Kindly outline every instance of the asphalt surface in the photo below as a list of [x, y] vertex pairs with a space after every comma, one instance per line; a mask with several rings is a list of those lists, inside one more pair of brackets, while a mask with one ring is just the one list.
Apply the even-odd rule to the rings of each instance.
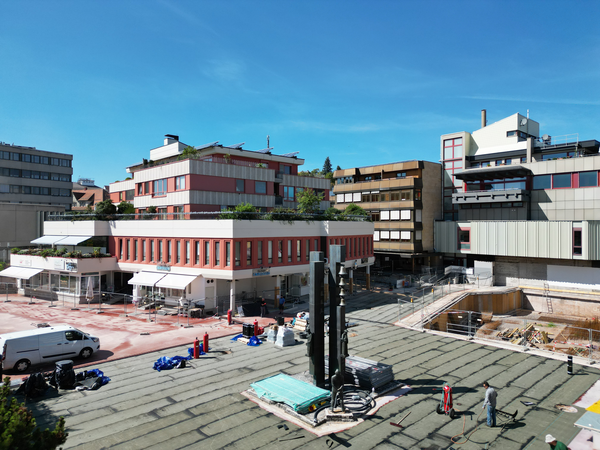
[[[348, 319], [359, 324], [351, 329], [349, 346], [351, 354], [393, 365], [396, 380], [404, 381], [413, 388], [408, 394], [384, 406], [362, 423], [344, 432], [320, 437], [287, 422], [288, 430], [277, 427], [285, 422], [240, 395], [251, 383], [279, 373], [296, 374], [308, 370], [306, 347], [302, 344], [281, 348], [268, 344], [251, 348], [226, 337], [211, 340], [211, 351], [185, 368], [158, 372], [151, 367], [160, 356], [186, 355], [188, 345], [96, 364], [112, 381], [96, 391], [48, 391], [45, 398], [27, 402], [40, 426], [53, 425], [59, 416], [65, 416], [69, 436], [64, 448], [91, 449], [115, 448], [119, 449], [240, 448], [353, 448], [458, 449], [545, 449], [544, 436], [549, 432], [567, 444], [580, 430], [572, 425], [585, 412], [569, 413], [556, 409], [555, 404], [571, 405], [599, 379], [600, 373], [597, 369], [575, 364], [574, 375], [568, 375], [564, 362], [524, 353], [394, 326], [398, 314], [397, 295], [388, 291], [358, 294], [348, 300]], [[499, 416], [497, 428], [487, 428], [482, 408], [484, 391], [481, 385], [485, 379], [498, 390], [498, 408], [511, 413], [518, 409], [517, 421], [513, 423]], [[440, 399], [440, 388], [446, 381], [452, 386], [458, 417], [453, 420], [435, 412]], [[397, 421], [410, 411], [401, 429], [389, 424]], [[465, 442], [465, 434], [469, 439], [459, 447], [450, 440]], [[526, 407], [520, 401], [532, 402], [533, 406]]]

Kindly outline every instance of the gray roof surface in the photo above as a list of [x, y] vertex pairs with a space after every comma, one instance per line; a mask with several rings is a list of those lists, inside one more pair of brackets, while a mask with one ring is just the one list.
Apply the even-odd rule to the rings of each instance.
[[[351, 354], [393, 365], [396, 379], [409, 384], [414, 390], [384, 406], [362, 423], [339, 434], [319, 437], [288, 422], [289, 431], [276, 427], [285, 422], [240, 395], [251, 383], [278, 373], [297, 374], [308, 369], [305, 345], [281, 348], [268, 344], [252, 348], [223, 337], [211, 341], [211, 352], [184, 369], [157, 372], [151, 368], [159, 356], [187, 355], [187, 346], [96, 365], [112, 380], [97, 391], [65, 391], [28, 404], [41, 426], [54, 423], [58, 415], [65, 415], [69, 436], [64, 448], [93, 449], [119, 449], [240, 448], [247, 449], [275, 447], [317, 449], [353, 447], [360, 450], [374, 448], [447, 449], [453, 446], [450, 438], [464, 430], [467, 435], [482, 423], [465, 444], [453, 447], [463, 449], [545, 449], [544, 436], [549, 432], [567, 444], [579, 430], [572, 425], [585, 412], [580, 408], [577, 414], [562, 412], [553, 406], [558, 403], [572, 405], [600, 376], [598, 369], [576, 365], [572, 376], [567, 375], [566, 364], [556, 360], [393, 326], [399, 312], [395, 293], [366, 293], [348, 298], [348, 319], [360, 325], [351, 329], [349, 346]], [[481, 385], [485, 379], [498, 390], [498, 408], [511, 413], [519, 409], [518, 421], [505, 427], [487, 428], [482, 408], [484, 391]], [[435, 412], [440, 399], [440, 391], [432, 390], [446, 382], [453, 386], [455, 407], [462, 412], [455, 420]], [[403, 428], [392, 427], [389, 421], [397, 421], [410, 411]], [[525, 407], [520, 400], [534, 402], [535, 406]], [[502, 424], [507, 420], [498, 415], [498, 423]]]

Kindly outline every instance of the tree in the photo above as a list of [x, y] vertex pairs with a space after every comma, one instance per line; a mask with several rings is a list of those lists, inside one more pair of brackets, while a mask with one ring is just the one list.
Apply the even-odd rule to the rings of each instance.
[[95, 213], [98, 219], [103, 220], [112, 220], [114, 219], [113, 215], [117, 213], [117, 207], [113, 203], [111, 199], [107, 199], [96, 204], [95, 209]]
[[68, 435], [64, 428], [65, 424], [64, 417], [59, 418], [54, 430], [46, 429], [43, 431], [36, 426], [36, 422], [30, 410], [26, 408], [25, 403], [19, 404], [15, 398], [9, 400], [10, 390], [10, 378], [6, 377], [0, 389], [0, 432], [0, 450], [7, 450], [11, 449], [20, 450], [54, 450], [60, 445], [64, 444]]
[[223, 212], [219, 215], [219, 219], [247, 220], [252, 220], [258, 218], [257, 209], [252, 204], [248, 203], [242, 202], [234, 208], [229, 208]]
[[296, 193], [296, 197], [298, 204], [298, 209], [301, 213], [306, 214], [313, 214], [319, 210], [319, 206], [324, 197], [324, 194], [316, 194], [313, 189], [304, 189]]
[[353, 217], [349, 217], [352, 216], [359, 216], [368, 217], [369, 215], [367, 211], [366, 211], [361, 207], [353, 203], [350, 203], [346, 208], [343, 213], [344, 216], [346, 216], [347, 220], [357, 220]]
[[181, 154], [178, 159], [184, 159], [193, 158], [197, 156], [198, 154], [198, 150], [191, 146], [186, 146], [183, 150]]
[[332, 172], [332, 165], [330, 161], [330, 158], [327, 156], [324, 163], [322, 172], [324, 176], [325, 175]]
[[134, 205], [126, 201], [121, 201], [117, 207], [117, 213], [120, 214], [135, 214], [135, 209]]
[[336, 167], [336, 172], [338, 170], [342, 170], [340, 166], [338, 164]]

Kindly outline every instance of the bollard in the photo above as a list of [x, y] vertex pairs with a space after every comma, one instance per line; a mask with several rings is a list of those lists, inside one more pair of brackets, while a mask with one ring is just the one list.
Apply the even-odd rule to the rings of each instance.
[[194, 359], [198, 359], [200, 350], [199, 349], [200, 343], [198, 339], [198, 337], [196, 337], [195, 341], [194, 339], [193, 352], [193, 357]]
[[204, 353], [208, 353], [209, 349], [209, 336], [207, 332], [205, 330], [205, 333], [203, 337], [203, 349]]

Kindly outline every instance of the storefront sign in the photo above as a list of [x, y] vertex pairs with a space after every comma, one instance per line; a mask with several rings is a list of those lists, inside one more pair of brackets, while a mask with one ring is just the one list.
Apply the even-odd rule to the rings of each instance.
[[157, 270], [162, 271], [169, 271], [171, 270], [171, 266], [167, 263], [160, 262], [157, 266]]
[[77, 264], [76, 262], [72, 262], [68, 261], [66, 262], [65, 263], [65, 269], [68, 271], [73, 272], [77, 272]]
[[268, 268], [265, 268], [261, 269], [254, 269], [252, 275], [252, 276], [256, 277], [261, 276], [265, 276], [270, 275], [270, 269]]

